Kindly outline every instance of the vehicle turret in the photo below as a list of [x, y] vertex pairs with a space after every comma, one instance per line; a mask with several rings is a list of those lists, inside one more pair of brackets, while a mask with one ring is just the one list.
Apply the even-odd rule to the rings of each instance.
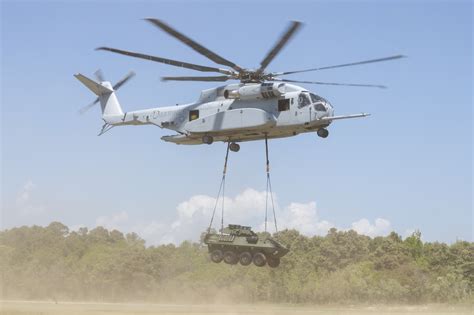
[[222, 233], [227, 234], [239, 236], [256, 236], [256, 233], [251, 230], [251, 227], [247, 226], [236, 225], [234, 224], [230, 224], [230, 225], [222, 230]]

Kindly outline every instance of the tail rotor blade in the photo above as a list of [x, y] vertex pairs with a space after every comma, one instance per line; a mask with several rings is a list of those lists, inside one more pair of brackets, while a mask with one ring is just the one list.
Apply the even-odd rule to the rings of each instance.
[[83, 114], [93, 107], [99, 102], [99, 98], [96, 98], [96, 100], [90, 104], [82, 108], [77, 112], [82, 115]]
[[135, 72], [131, 71], [124, 77], [124, 78], [116, 83], [113, 87], [114, 90], [117, 90], [124, 84], [133, 77], [135, 76]]

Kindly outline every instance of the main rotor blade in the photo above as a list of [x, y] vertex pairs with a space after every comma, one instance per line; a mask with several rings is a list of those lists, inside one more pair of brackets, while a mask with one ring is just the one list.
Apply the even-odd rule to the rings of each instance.
[[179, 76], [181, 77], [162, 77], [162, 81], [196, 81], [217, 82], [223, 82], [228, 80], [232, 78], [231, 76], [207, 76], [209, 77], [202, 76], [204, 77], [192, 76], [183, 77]]
[[287, 43], [290, 39], [302, 25], [302, 23], [297, 21], [292, 21], [285, 32], [281, 35], [279, 39], [276, 43], [274, 47], [267, 53], [266, 57], [262, 60], [260, 68], [259, 67], [258, 72], [263, 72], [263, 71], [268, 65], [276, 56]]
[[194, 50], [211, 60], [218, 64], [225, 65], [230, 67], [239, 72], [243, 70], [241, 67], [230, 61], [220, 56], [203, 46], [193, 40], [185, 35], [179, 32], [159, 19], [151, 18], [144, 19], [151, 23], [190, 47]]
[[292, 83], [296, 83], [313, 84], [322, 85], [326, 85], [343, 86], [364, 87], [370, 87], [383, 88], [383, 89], [387, 88], [387, 87], [383, 85], [363, 84], [340, 83], [321, 82], [315, 81], [305, 81], [291, 80], [285, 79], [275, 78], [269, 81], [287, 82]]
[[150, 55], [122, 50], [113, 48], [105, 47], [99, 47], [95, 50], [101, 50], [108, 51], [124, 55], [153, 61], [170, 65], [199, 71], [206, 72], [215, 72], [227, 74], [230, 74], [230, 71], [225, 69], [221, 69], [213, 67], [203, 66], [179, 61]]
[[113, 87], [114, 90], [117, 90], [124, 84], [133, 77], [135, 76], [135, 72], [131, 71], [124, 77], [124, 78], [116, 83]]
[[321, 67], [295, 71], [281, 72], [272, 73], [272, 75], [278, 76], [283, 75], [306, 72], [322, 70], [329, 69], [344, 67], [357, 65], [373, 63], [387, 61], [397, 59], [404, 58], [407, 56], [401, 55], [395, 55], [393, 56], [368, 60], [350, 63], [342, 64], [338, 65]]

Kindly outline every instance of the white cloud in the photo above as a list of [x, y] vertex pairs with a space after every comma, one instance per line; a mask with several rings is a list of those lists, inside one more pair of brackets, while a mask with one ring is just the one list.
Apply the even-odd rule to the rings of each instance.
[[148, 222], [140, 222], [135, 224], [128, 230], [125, 232], [135, 232], [148, 242], [149, 245], [163, 244], [176, 243], [172, 238], [166, 235], [170, 229], [170, 225], [165, 222], [158, 222], [154, 220]]
[[29, 202], [30, 200], [30, 195], [31, 191], [36, 187], [30, 178], [23, 186], [22, 189], [18, 195], [17, 200], [17, 204], [24, 204]]
[[317, 213], [316, 202], [313, 201], [305, 204], [293, 202], [283, 210], [283, 220], [281, 225], [283, 229], [284, 228], [295, 229], [306, 235], [325, 235], [330, 228], [335, 226], [334, 225], [324, 220], [320, 220]]
[[407, 229], [406, 229], [403, 235], [404, 238], [411, 236], [417, 229], [415, 228], [409, 228]]
[[364, 218], [352, 223], [352, 229], [360, 234], [371, 236], [371, 237], [385, 235], [389, 233], [391, 229], [391, 224], [388, 220], [380, 218], [376, 219], [374, 224], [371, 224], [368, 219]]
[[[206, 195], [195, 195], [177, 205], [175, 219], [168, 222], [155, 220], [147, 222], [131, 220], [125, 210], [110, 216], [101, 216], [96, 219], [96, 226], [100, 225], [110, 229], [117, 229], [124, 232], [137, 232], [150, 245], [174, 243], [178, 244], [185, 240], [198, 241], [201, 233], [207, 229], [217, 199]], [[340, 230], [348, 230], [337, 226], [329, 221], [320, 219], [317, 210], [316, 202], [312, 201], [307, 203], [293, 202], [286, 207], [280, 208], [275, 195], [274, 196], [276, 213], [280, 230], [285, 229], [295, 229], [306, 236], [325, 235], [331, 227], [336, 227]], [[225, 205], [224, 224], [232, 223], [252, 226], [257, 231], [264, 231], [264, 225], [266, 192], [248, 188], [234, 197], [226, 197], [224, 201]], [[373, 225], [366, 218], [351, 223], [351, 228], [361, 234], [371, 236], [384, 235], [390, 231], [391, 225], [387, 219], [377, 218]], [[214, 228], [219, 229], [221, 224], [222, 198], [217, 205], [213, 224]], [[273, 232], [274, 228], [270, 197], [269, 195], [268, 206], [268, 231]]]
[[[172, 229], [166, 234], [166, 239], [171, 239], [179, 243], [179, 240], [190, 239], [194, 239], [208, 226], [211, 215], [216, 202], [215, 198], [202, 195], [190, 197], [192, 198], [179, 204], [177, 208], [178, 217], [171, 225]], [[264, 220], [265, 214], [266, 192], [248, 188], [233, 198], [226, 197], [224, 201], [225, 205], [225, 224], [232, 223], [247, 225], [251, 226], [257, 231], [264, 231], [265, 224]], [[326, 220], [320, 220], [317, 213], [316, 202], [302, 203], [294, 202], [282, 209], [279, 207], [277, 198], [274, 194], [275, 209], [280, 230], [285, 229], [296, 229], [306, 235], [325, 235], [330, 228], [335, 226]], [[274, 231], [273, 214], [271, 206], [271, 196], [268, 196], [268, 213], [267, 230], [272, 232]], [[213, 224], [213, 227], [220, 228], [221, 210], [221, 200], [219, 200]]]
[[[177, 213], [178, 217], [171, 223], [170, 228], [162, 237], [163, 240], [179, 243], [184, 240], [196, 240], [199, 235], [208, 227], [212, 213], [216, 204], [216, 198], [204, 195], [191, 196], [189, 200], [182, 202], [177, 206]], [[264, 217], [266, 193], [257, 191], [253, 189], [247, 189], [233, 198], [227, 197], [224, 198], [224, 219], [225, 223], [238, 223], [246, 225], [259, 226]], [[220, 228], [221, 213], [222, 207], [222, 199], [220, 199], [217, 204], [213, 227]]]
[[102, 226], [110, 230], [117, 229], [117, 230], [124, 229], [128, 226], [128, 215], [125, 211], [121, 211], [120, 213], [114, 214], [110, 216], [101, 216], [96, 219], [96, 226]]
[[86, 227], [84, 224], [77, 224], [75, 225], [69, 226], [69, 231], [73, 232], [72, 231], [78, 232], [79, 230], [80, 229]]
[[35, 190], [36, 186], [30, 178], [23, 186], [17, 196], [15, 203], [17, 209], [21, 215], [26, 216], [33, 215], [37, 215], [43, 213], [45, 209], [44, 206], [40, 205], [34, 203], [32, 196], [33, 191]]
[[[174, 243], [178, 244], [180, 240], [176, 240], [166, 234], [171, 230], [171, 225], [165, 222], [136, 220], [130, 217], [126, 211], [121, 211], [117, 213], [105, 216], [100, 216], [95, 219], [95, 227], [101, 226], [109, 230], [116, 230], [120, 231], [124, 234], [134, 232], [147, 241], [148, 245], [163, 244]], [[70, 229], [72, 230], [76, 230], [84, 225], [76, 225]], [[194, 240], [196, 238], [190, 238]]]

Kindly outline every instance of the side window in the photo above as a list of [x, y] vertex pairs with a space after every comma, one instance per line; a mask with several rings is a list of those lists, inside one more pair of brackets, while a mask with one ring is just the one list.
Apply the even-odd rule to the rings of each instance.
[[289, 110], [290, 106], [290, 100], [288, 99], [282, 99], [278, 100], [278, 111], [285, 111]]
[[298, 107], [300, 108], [309, 105], [311, 103], [308, 96], [306, 94], [302, 93], [301, 93], [298, 98]]
[[199, 118], [199, 110], [193, 110], [189, 111], [189, 121], [195, 120]]

